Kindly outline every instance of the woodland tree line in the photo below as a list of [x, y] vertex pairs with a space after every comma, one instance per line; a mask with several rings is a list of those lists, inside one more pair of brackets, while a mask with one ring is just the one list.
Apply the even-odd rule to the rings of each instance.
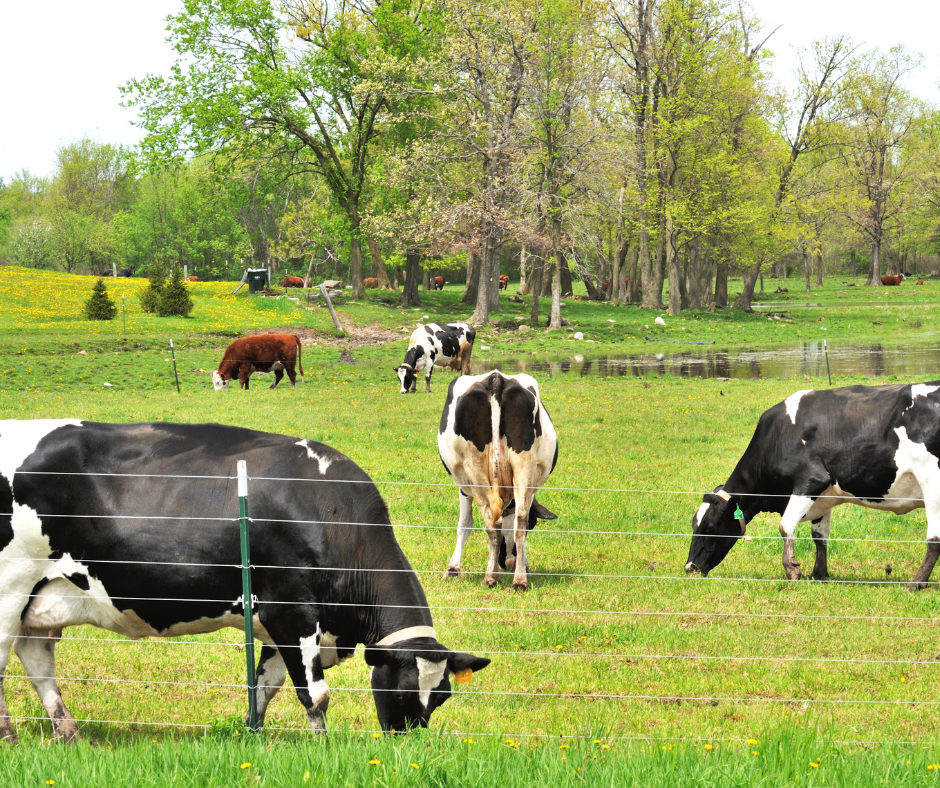
[[802, 52], [792, 89], [783, 89], [769, 74], [774, 38], [746, 4], [721, 0], [332, 0], [186, 0], [183, 12], [169, 19], [169, 39], [179, 56], [171, 75], [134, 78], [123, 87], [124, 103], [138, 112], [148, 136], [135, 152], [85, 139], [60, 148], [55, 174], [46, 181], [22, 172], [0, 189], [0, 257], [69, 270], [187, 265], [212, 277], [237, 276], [248, 259], [295, 272], [342, 273], [359, 298], [369, 275], [413, 305], [432, 271], [466, 279], [465, 301], [474, 307], [472, 323], [483, 324], [498, 307], [498, 276], [518, 269], [523, 292], [552, 295], [550, 326], [560, 327], [560, 300], [579, 279], [590, 297], [680, 311], [729, 305], [729, 278], [741, 277], [735, 306], [748, 309], [765, 276], [799, 275], [797, 287], [822, 281], [824, 264], [846, 273], [867, 272], [867, 284], [880, 284], [881, 274], [935, 267], [940, 233], [940, 113], [904, 89], [905, 76], [922, 67], [922, 57], [903, 48], [866, 51], [835, 35]]

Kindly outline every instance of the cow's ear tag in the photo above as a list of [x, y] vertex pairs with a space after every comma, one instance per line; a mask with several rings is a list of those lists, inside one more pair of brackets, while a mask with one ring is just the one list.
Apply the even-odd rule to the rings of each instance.
[[471, 668], [466, 668], [456, 672], [454, 675], [455, 682], [461, 684], [466, 684], [471, 682], [472, 678], [473, 672]]
[[734, 512], [734, 518], [737, 520], [741, 520], [744, 516], [742, 511], [738, 503]]

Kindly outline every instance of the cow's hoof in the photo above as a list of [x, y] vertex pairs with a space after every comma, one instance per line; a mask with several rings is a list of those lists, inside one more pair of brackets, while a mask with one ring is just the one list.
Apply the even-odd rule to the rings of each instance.
[[484, 586], [491, 588], [498, 584], [498, 580], [495, 576], [485, 576], [483, 582]]
[[822, 581], [826, 581], [830, 578], [828, 572], [814, 571], [811, 576], [812, 580]]
[[448, 567], [445, 571], [443, 575], [443, 579], [455, 578], [459, 576], [460, 572], [460, 567]]
[[528, 582], [515, 582], [514, 580], [513, 587], [514, 591], [521, 591], [523, 592], [528, 590]]
[[795, 567], [796, 568], [787, 568], [786, 573], [788, 581], [797, 581], [802, 579], [802, 574], [799, 568]]
[[4, 744], [13, 745], [19, 745], [19, 740], [16, 734], [12, 732], [0, 735], [0, 743]]
[[913, 581], [906, 586], [906, 590], [913, 593], [918, 591], [928, 589], [928, 582], [923, 582]]
[[62, 721], [58, 724], [54, 726], [54, 740], [61, 743], [70, 744], [77, 743], [80, 737], [76, 723], [70, 720], [68, 721]]

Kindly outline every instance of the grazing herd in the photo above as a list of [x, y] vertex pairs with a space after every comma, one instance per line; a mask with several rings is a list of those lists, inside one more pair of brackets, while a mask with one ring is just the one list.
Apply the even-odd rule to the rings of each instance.
[[[246, 460], [252, 480], [251, 519], [265, 525], [252, 536], [255, 632], [261, 642], [256, 699], [259, 722], [289, 675], [313, 731], [323, 732], [330, 694], [323, 672], [349, 658], [362, 643], [381, 730], [394, 733], [427, 726], [431, 715], [452, 693], [451, 679], [464, 683], [491, 660], [450, 650], [439, 642], [423, 589], [395, 537], [386, 505], [370, 476], [349, 458], [323, 443], [217, 424], [108, 424], [65, 420], [0, 421], [0, 740], [16, 741], [3, 692], [3, 678], [12, 648], [21, 661], [61, 741], [78, 739], [78, 726], [62, 699], [55, 675], [55, 647], [65, 627], [90, 624], [133, 639], [198, 634], [243, 625], [238, 529], [220, 529], [209, 518], [238, 510], [236, 487], [230, 481], [237, 460]], [[705, 496], [694, 517], [686, 572], [708, 575], [746, 534], [748, 525], [761, 511], [780, 514], [784, 571], [790, 581], [804, 576], [793, 552], [797, 524], [809, 521], [817, 555], [810, 578], [826, 581], [831, 509], [844, 502], [900, 514], [926, 508], [927, 552], [908, 589], [925, 588], [940, 552], [940, 382], [923, 384], [799, 391], [762, 414], [749, 445], [727, 480]], [[394, 368], [402, 393], [415, 392], [418, 376], [424, 372], [427, 394], [434, 366], [458, 370], [448, 389], [437, 433], [439, 457], [458, 489], [457, 543], [443, 576], [456, 578], [473, 524], [473, 502], [481, 513], [489, 548], [483, 584], [496, 585], [500, 568], [513, 572], [513, 589], [529, 588], [528, 533], [538, 521], [557, 517], [535, 499], [558, 463], [558, 438], [534, 377], [493, 372], [472, 376], [471, 358], [476, 332], [466, 323], [428, 324], [413, 331], [402, 364]], [[299, 337], [273, 334], [241, 338], [229, 344], [212, 379], [217, 392], [235, 379], [247, 390], [252, 372], [275, 372], [274, 389], [286, 373], [292, 386], [303, 372]]]

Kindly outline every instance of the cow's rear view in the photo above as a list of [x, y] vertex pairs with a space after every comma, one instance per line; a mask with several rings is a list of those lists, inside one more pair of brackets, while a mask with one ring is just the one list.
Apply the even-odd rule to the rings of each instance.
[[[515, 570], [513, 586], [523, 591], [528, 587], [528, 565], [525, 546], [527, 531], [535, 525], [536, 519], [554, 519], [555, 515], [537, 503], [534, 494], [548, 478], [557, 462], [557, 437], [551, 420], [540, 400], [538, 383], [528, 375], [507, 376], [495, 371], [482, 376], [455, 378], [449, 388], [439, 429], [438, 442], [441, 458], [450, 475], [460, 487], [460, 514], [456, 547], [445, 575], [454, 576], [459, 573], [463, 549], [473, 524], [471, 499], [475, 500], [483, 516], [489, 540], [489, 556], [484, 583], [491, 586], [497, 582], [497, 566], [510, 539], [513, 544], [512, 555], [506, 554], [505, 567]], [[504, 529], [504, 518], [511, 515], [513, 527]]]

